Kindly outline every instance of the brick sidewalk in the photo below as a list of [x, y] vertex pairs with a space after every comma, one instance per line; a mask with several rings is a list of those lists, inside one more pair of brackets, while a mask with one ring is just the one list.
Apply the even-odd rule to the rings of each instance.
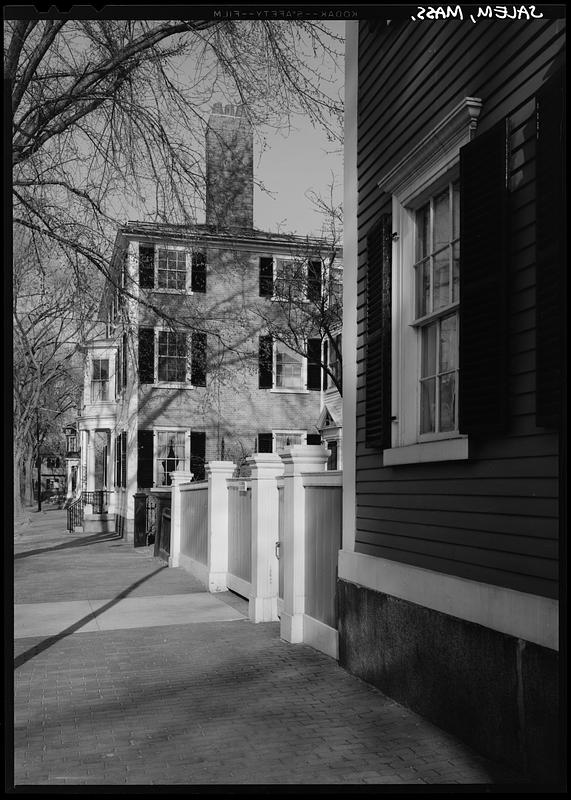
[[[280, 640], [278, 623], [252, 624], [246, 620], [110, 630], [53, 637], [17, 639], [14, 649], [18, 665], [15, 675], [15, 785], [169, 785], [402, 784], [513, 784], [518, 777], [482, 758], [455, 739], [341, 669], [335, 661], [305, 645], [290, 645]], [[204, 588], [183, 570], [162, 568], [149, 549], [136, 550], [118, 538], [67, 534], [64, 512], [48, 513], [15, 530], [15, 603], [32, 603], [113, 597], [139, 582], [131, 597], [194, 593]], [[229, 592], [218, 597], [247, 613], [245, 602]]]

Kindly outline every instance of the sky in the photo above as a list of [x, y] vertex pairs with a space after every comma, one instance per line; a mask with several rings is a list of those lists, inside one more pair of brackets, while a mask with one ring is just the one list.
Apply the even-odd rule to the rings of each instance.
[[254, 193], [254, 226], [259, 229], [274, 232], [281, 231], [303, 235], [320, 232], [324, 218], [316, 212], [305, 195], [309, 189], [327, 196], [333, 173], [337, 185], [335, 194], [338, 203], [342, 201], [343, 166], [341, 145], [329, 142], [323, 132], [312, 128], [304, 119], [298, 117], [296, 130], [290, 132], [288, 136], [268, 132], [268, 149], [261, 155], [255, 152], [254, 165], [255, 177], [274, 193], [271, 197], [256, 187]]

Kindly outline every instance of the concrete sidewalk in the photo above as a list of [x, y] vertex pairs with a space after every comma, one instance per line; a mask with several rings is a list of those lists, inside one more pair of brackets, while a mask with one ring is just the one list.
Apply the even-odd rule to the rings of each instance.
[[341, 669], [334, 660], [304, 645], [291, 645], [280, 640], [278, 623], [253, 624], [247, 618], [247, 602], [230, 592], [210, 596], [202, 584], [180, 569], [168, 569], [155, 559], [150, 548], [137, 549], [112, 535], [69, 534], [65, 529], [65, 512], [49, 510], [15, 524], [15, 696], [14, 703], [15, 785], [138, 785], [173, 786], [323, 784], [331, 785], [400, 784], [515, 784], [519, 776], [480, 757], [463, 744]]

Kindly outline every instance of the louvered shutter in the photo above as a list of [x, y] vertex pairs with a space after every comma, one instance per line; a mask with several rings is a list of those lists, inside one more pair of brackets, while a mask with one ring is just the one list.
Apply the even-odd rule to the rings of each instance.
[[322, 441], [320, 434], [307, 434], [306, 441], [307, 445], [319, 445], [323, 442]]
[[128, 364], [128, 345], [127, 334], [125, 333], [122, 338], [122, 353], [121, 364], [122, 368], [121, 383], [122, 388], [127, 386]]
[[258, 453], [271, 453], [273, 448], [273, 437], [271, 432], [267, 433], [258, 433]]
[[139, 489], [150, 488], [153, 486], [153, 430], [138, 430], [137, 439], [137, 485]]
[[273, 294], [273, 257], [261, 257], [259, 261], [259, 296], [271, 297]]
[[122, 484], [121, 481], [122, 477], [121, 468], [122, 459], [121, 455], [122, 445], [122, 440], [121, 435], [118, 435], [115, 440], [115, 485], [120, 488]]
[[120, 381], [121, 359], [121, 348], [115, 355], [115, 392], [116, 398], [119, 394], [121, 386]]
[[193, 474], [193, 480], [205, 480], [206, 446], [206, 434], [203, 432], [193, 432], [191, 434], [191, 448], [190, 469]]
[[139, 285], [143, 288], [154, 288], [154, 245], [139, 245]]
[[563, 407], [563, 389], [565, 380], [566, 308], [566, 263], [564, 243], [566, 227], [565, 211], [564, 158], [565, 149], [564, 76], [560, 69], [537, 94], [536, 226], [536, 421], [539, 426], [558, 428], [561, 422]]
[[264, 389], [271, 389], [273, 380], [273, 348], [271, 336], [259, 336], [259, 388]]
[[460, 277], [459, 344], [459, 424], [461, 433], [476, 435], [502, 431], [505, 427], [507, 406], [507, 333], [508, 318], [507, 295], [507, 251], [508, 215], [506, 181], [506, 164], [507, 120], [503, 121], [462, 148], [460, 152]]
[[139, 371], [139, 382], [142, 384], [150, 384], [154, 383], [154, 329], [150, 328], [139, 328], [139, 351], [138, 355]]
[[123, 432], [121, 435], [121, 487], [127, 487], [127, 433]]
[[323, 372], [323, 382], [322, 387], [325, 391], [328, 387], [329, 377], [327, 369], [329, 363], [328, 359], [329, 345], [328, 340], [325, 340], [323, 344], [323, 363], [324, 367]]
[[192, 252], [191, 288], [193, 292], [206, 292], [206, 255], [202, 252]]
[[307, 344], [307, 389], [312, 390], [319, 390], [321, 387], [321, 340], [317, 338], [310, 338]]
[[308, 281], [307, 296], [309, 300], [315, 303], [319, 303], [321, 299], [322, 273], [322, 264], [320, 259], [311, 259], [308, 264]]
[[390, 447], [391, 439], [391, 314], [392, 222], [390, 214], [384, 214], [372, 228], [367, 237], [367, 320], [365, 400], [366, 446], [379, 448]]
[[206, 372], [207, 364], [206, 360], [207, 356], [206, 349], [206, 345], [207, 341], [205, 332], [192, 332], [191, 351], [191, 381], [194, 386], [206, 386]]

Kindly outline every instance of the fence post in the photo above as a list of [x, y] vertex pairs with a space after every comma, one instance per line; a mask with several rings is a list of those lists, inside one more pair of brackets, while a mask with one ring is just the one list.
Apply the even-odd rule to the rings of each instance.
[[176, 470], [170, 473], [171, 481], [171, 519], [170, 542], [169, 567], [175, 567], [179, 566], [180, 558], [180, 549], [182, 525], [183, 523], [182, 517], [180, 485], [191, 482], [193, 475], [192, 471], [184, 470]]
[[211, 592], [227, 591], [228, 551], [228, 492], [227, 479], [232, 477], [235, 467], [234, 463], [230, 461], [211, 461], [205, 466], [208, 479], [208, 514], [207, 545], [208, 589]]
[[284, 604], [280, 622], [280, 637], [289, 642], [296, 643], [303, 642], [303, 622], [305, 610], [305, 557], [306, 523], [305, 490], [301, 473], [324, 472], [329, 452], [321, 445], [296, 445], [287, 449], [281, 455], [284, 466], [283, 547], [280, 548], [280, 558], [284, 559], [283, 586], [283, 596]]
[[255, 623], [277, 620], [278, 571], [278, 561], [276, 555], [276, 545], [279, 534], [279, 496], [276, 478], [283, 474], [283, 462], [277, 454], [268, 453], [254, 455], [246, 461], [251, 469], [252, 502], [251, 559], [251, 592], [249, 600], [249, 617]]

